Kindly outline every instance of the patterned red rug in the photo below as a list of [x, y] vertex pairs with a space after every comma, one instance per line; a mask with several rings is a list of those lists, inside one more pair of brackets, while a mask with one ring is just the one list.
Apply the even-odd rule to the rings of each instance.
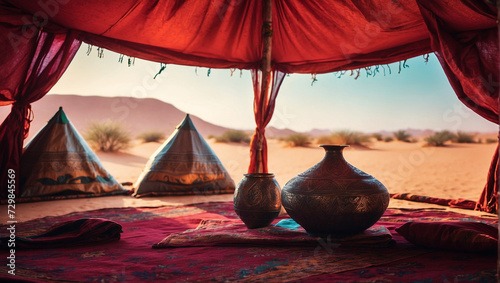
[[[105, 209], [74, 213], [57, 217], [47, 217], [15, 225], [16, 237], [27, 237], [41, 234], [55, 224], [83, 218], [98, 218], [113, 221], [122, 226], [121, 239], [117, 241], [47, 249], [15, 250], [15, 276], [7, 274], [10, 268], [6, 263], [0, 266], [0, 280], [18, 280], [24, 282], [68, 281], [85, 282], [146, 282], [158, 280], [173, 281], [292, 281], [297, 280], [314, 282], [329, 281], [369, 281], [402, 282], [416, 281], [427, 282], [496, 282], [497, 257], [495, 253], [477, 253], [449, 251], [418, 247], [405, 240], [395, 229], [410, 221], [473, 221], [496, 225], [498, 221], [495, 217], [475, 217], [436, 209], [418, 210], [389, 209], [376, 225], [387, 230], [395, 244], [372, 247], [368, 245], [346, 246], [330, 239], [309, 238], [299, 227], [295, 232], [303, 243], [287, 244], [252, 240], [248, 242], [249, 236], [227, 237], [232, 234], [231, 229], [245, 233], [238, 221], [231, 202], [222, 202], [170, 207]], [[197, 228], [204, 230], [215, 229], [217, 233], [207, 232], [202, 238], [210, 244], [198, 244], [201, 240], [192, 231]], [[162, 243], [167, 236], [175, 239], [176, 247], [151, 248], [156, 244]], [[278, 225], [259, 230], [265, 240], [269, 238], [269, 231], [281, 231]], [[0, 226], [0, 237], [9, 236], [8, 225]], [[217, 223], [230, 224], [226, 234]], [[388, 233], [374, 229], [386, 241]], [[284, 230], [278, 237], [289, 237], [288, 232]], [[248, 233], [257, 233], [256, 229]]]

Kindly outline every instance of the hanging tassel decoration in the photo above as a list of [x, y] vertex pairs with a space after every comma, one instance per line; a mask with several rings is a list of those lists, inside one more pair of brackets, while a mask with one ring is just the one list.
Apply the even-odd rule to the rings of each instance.
[[92, 49], [92, 45], [90, 44], [88, 44], [88, 49], [86, 53], [87, 57], [88, 56], [91, 54]]
[[98, 47], [97, 52], [98, 58], [102, 58], [104, 57], [103, 53], [104, 49], [100, 47]]
[[399, 69], [398, 74], [400, 73], [402, 68], [400, 67], [403, 66], [403, 68], [409, 68], [409, 65], [406, 64], [407, 60], [404, 60], [402, 63], [400, 60], [399, 65]]
[[233, 74], [236, 70], [235, 68], [231, 68], [230, 71], [230, 75], [232, 78]]
[[426, 63], [428, 63], [429, 58], [429, 54], [424, 54], [423, 56], [425, 64]]
[[406, 65], [407, 60], [404, 60], [403, 63], [403, 68], [409, 68], [410, 67], [407, 63]]
[[311, 74], [312, 78], [311, 86], [313, 86], [313, 85], [317, 80], [317, 74], [313, 73], [315, 74]]
[[123, 63], [124, 54], [120, 54], [119, 57], [118, 61], [119, 63]]
[[373, 74], [372, 73], [371, 67], [365, 67], [366, 75], [368, 77]]
[[195, 75], [198, 76], [197, 68], [199, 67], [195, 67]]
[[211, 68], [209, 68], [207, 72], [207, 77], [209, 77], [211, 72]]
[[128, 67], [130, 67], [135, 64], [135, 57], [128, 57]]
[[357, 74], [354, 79], [357, 80], [359, 78], [360, 74], [360, 69], [358, 69], [356, 70]]
[[242, 76], [242, 69], [240, 69], [240, 79]]
[[167, 65], [166, 63], [160, 63], [160, 69], [156, 75], [155, 75], [153, 79], [157, 79], [155, 78], [160, 74], [166, 69]]

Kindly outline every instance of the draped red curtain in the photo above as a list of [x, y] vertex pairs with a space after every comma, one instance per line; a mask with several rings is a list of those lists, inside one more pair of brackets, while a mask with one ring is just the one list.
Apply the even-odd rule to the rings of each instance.
[[[8, 185], [13, 183], [12, 178], [18, 184], [20, 158], [22, 153], [23, 141], [27, 137], [32, 117], [31, 104], [44, 96], [60, 78], [75, 55], [80, 45], [75, 32], [62, 33], [60, 34], [45, 32], [31, 25], [15, 26], [8, 24], [0, 24], [0, 33], [9, 34], [9, 41], [0, 42], [0, 71], [0, 105], [12, 105], [11, 112], [0, 126], [0, 182], [1, 186], [0, 195], [3, 200], [8, 197]], [[16, 189], [15, 194], [20, 194]]]
[[269, 77], [268, 81], [270, 85], [266, 88], [267, 92], [262, 92], [263, 71], [256, 69], [251, 70], [254, 93], [254, 112], [256, 125], [256, 129], [250, 144], [250, 163], [248, 173], [268, 173], [267, 160], [267, 142], [265, 136], [265, 128], [272, 118], [275, 106], [277, 95], [282, 82], [286, 74], [277, 70], [268, 73]]
[[[418, 0], [417, 2], [431, 37], [431, 44], [449, 80], [459, 99], [467, 106], [481, 116], [494, 123], [499, 123], [499, 79], [500, 75], [499, 62], [500, 57], [498, 27], [496, 22], [498, 11], [495, 6], [485, 1], [471, 0], [454, 1], [450, 4], [444, 1], [424, 0]], [[498, 208], [497, 194], [499, 177], [498, 172], [498, 147], [492, 161], [484, 190], [475, 209], [495, 213]]]

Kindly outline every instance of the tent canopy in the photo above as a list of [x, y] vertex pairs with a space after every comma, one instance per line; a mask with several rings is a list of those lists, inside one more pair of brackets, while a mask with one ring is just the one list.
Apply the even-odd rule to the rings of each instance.
[[[68, 29], [81, 31], [80, 37], [83, 41], [127, 55], [160, 62], [217, 68], [235, 68], [248, 69], [259, 67], [262, 58], [261, 45], [263, 40], [261, 36], [263, 1], [220, 0], [144, 1], [133, 0], [87, 1], [66, 1], [60, 0], [30, 1], [4, 0], [27, 14], [24, 21], [34, 21], [49, 26], [48, 21]], [[286, 73], [321, 73], [388, 63], [431, 52], [429, 35], [416, 1], [392, 1], [382, 0], [360, 1], [323, 1], [277, 0], [272, 2], [272, 61], [276, 69]], [[452, 13], [460, 13], [461, 5], [448, 3], [446, 8]], [[460, 24], [459, 29], [477, 28], [471, 25]], [[483, 26], [495, 26], [495, 18]]]

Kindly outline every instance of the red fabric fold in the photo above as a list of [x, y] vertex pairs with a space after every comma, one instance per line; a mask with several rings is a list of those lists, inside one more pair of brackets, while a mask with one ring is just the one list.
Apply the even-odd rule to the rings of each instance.
[[5, 32], [11, 37], [10, 41], [1, 42], [0, 67], [0, 105], [7, 105], [12, 104], [11, 112], [0, 126], [0, 182], [1, 186], [0, 197], [5, 200], [9, 194], [14, 193], [19, 196], [19, 188], [8, 187], [7, 184], [13, 184], [8, 180], [15, 180], [15, 185], [19, 184], [19, 164], [23, 146], [23, 140], [27, 137], [32, 117], [30, 104], [44, 96], [60, 78], [73, 58], [80, 45], [76, 32], [71, 32], [59, 34], [50, 33], [35, 29], [31, 35], [26, 32], [26, 26], [13, 26], [0, 23], [0, 32]]
[[492, 213], [496, 213], [498, 210], [498, 202], [499, 182], [500, 178], [499, 163], [499, 147], [497, 146], [496, 150], [491, 163], [490, 168], [488, 173], [487, 182], [476, 205], [475, 210], [483, 211]]
[[[457, 96], [465, 105], [484, 118], [494, 123], [499, 124], [499, 97], [500, 85], [498, 81], [500, 77], [500, 56], [497, 18], [498, 11], [496, 7], [486, 1], [466, 0], [449, 2], [445, 1], [423, 0], [416, 0], [428, 29], [431, 40], [431, 45], [436, 54], [447, 77]], [[479, 201], [476, 209], [494, 213], [497, 212], [498, 174], [498, 154], [498, 147], [488, 174], [487, 183]]]
[[[15, 249], [45, 249], [65, 247], [71, 247], [93, 243], [99, 243], [119, 240], [122, 230], [122, 226], [112, 221], [96, 218], [84, 219], [73, 220], [54, 225], [44, 232], [35, 236], [27, 237], [15, 237]], [[11, 237], [0, 238], [0, 246], [4, 248], [9, 248], [8, 244]]]
[[248, 173], [268, 173], [267, 158], [267, 142], [265, 136], [265, 129], [272, 117], [274, 111], [277, 95], [282, 82], [286, 74], [276, 70], [272, 71], [269, 75], [270, 77], [269, 81], [271, 85], [267, 87], [267, 93], [263, 93], [262, 88], [262, 71], [255, 69], [252, 72], [252, 77], [254, 93], [254, 112], [256, 125], [256, 129], [250, 144], [250, 163]]

